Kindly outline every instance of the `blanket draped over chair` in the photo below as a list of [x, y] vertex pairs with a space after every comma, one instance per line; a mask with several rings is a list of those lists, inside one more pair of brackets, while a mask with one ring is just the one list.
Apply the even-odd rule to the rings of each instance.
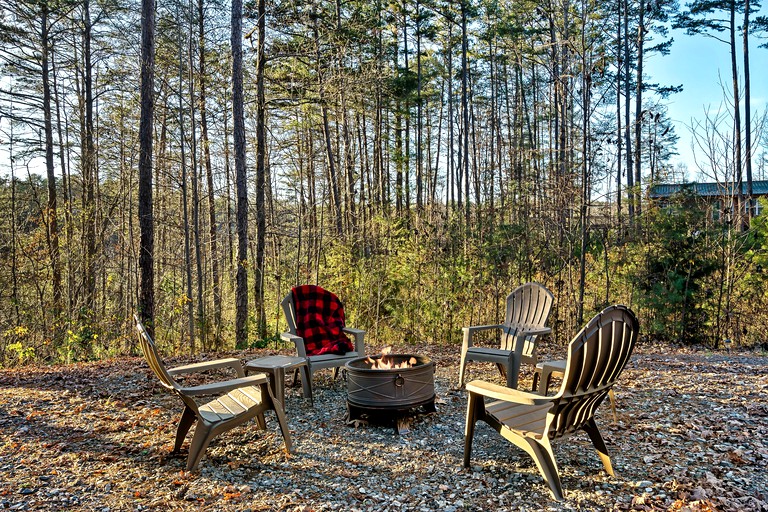
[[304, 339], [307, 355], [336, 354], [345, 354], [355, 349], [352, 343], [342, 331], [345, 325], [345, 318], [343, 305], [336, 295], [318, 286], [310, 285], [302, 285], [293, 288], [292, 291], [296, 314], [296, 334]]

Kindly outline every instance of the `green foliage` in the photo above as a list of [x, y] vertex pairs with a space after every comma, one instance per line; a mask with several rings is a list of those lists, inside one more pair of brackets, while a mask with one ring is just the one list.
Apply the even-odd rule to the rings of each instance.
[[[23, 326], [17, 326], [2, 333], [5, 343], [5, 352], [3, 355], [3, 360], [8, 360], [12, 363], [23, 365], [34, 360], [36, 352], [34, 347], [27, 345], [28, 341], [29, 329]], [[7, 352], [11, 357], [6, 356]]]
[[74, 329], [67, 329], [64, 342], [59, 349], [59, 353], [60, 359], [67, 363], [90, 360], [93, 356], [94, 350], [94, 346], [100, 336], [91, 325], [86, 324]]
[[692, 198], [682, 194], [670, 206], [660, 209], [652, 209], [648, 215], [648, 233], [645, 240], [632, 242], [627, 249], [624, 270], [638, 303], [645, 312], [644, 331], [656, 339], [677, 340], [690, 343], [707, 341], [712, 319], [703, 299], [709, 294], [708, 281], [721, 266], [716, 256], [717, 231], [712, 231], [707, 225], [705, 215], [701, 207], [691, 207]]

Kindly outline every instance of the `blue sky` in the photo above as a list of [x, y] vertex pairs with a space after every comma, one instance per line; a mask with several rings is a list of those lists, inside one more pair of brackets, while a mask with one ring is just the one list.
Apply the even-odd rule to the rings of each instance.
[[[720, 108], [728, 108], [724, 102], [721, 80], [730, 93], [732, 89], [730, 55], [726, 44], [706, 36], [688, 36], [678, 30], [672, 33], [675, 41], [668, 56], [653, 55], [647, 62], [645, 70], [650, 81], [665, 85], [683, 85], [683, 92], [671, 96], [664, 102], [668, 108], [668, 115], [675, 125], [675, 131], [680, 137], [677, 148], [679, 155], [673, 158], [673, 164], [681, 162], [688, 166], [688, 180], [700, 179], [694, 161], [691, 146], [692, 137], [689, 127], [694, 119], [701, 121], [705, 118], [705, 109], [709, 108], [713, 114]], [[758, 49], [758, 44], [765, 41], [758, 41], [753, 38], [750, 43], [751, 109], [753, 119], [765, 110], [768, 103], [768, 49]], [[740, 50], [738, 58], [740, 74], [743, 71], [743, 59]], [[759, 14], [766, 15], [768, 10], [765, 5]], [[741, 48], [741, 36], [736, 44]]]

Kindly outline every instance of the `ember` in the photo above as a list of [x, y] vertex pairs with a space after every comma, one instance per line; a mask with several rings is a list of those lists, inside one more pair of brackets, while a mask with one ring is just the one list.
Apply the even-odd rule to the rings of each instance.
[[393, 369], [410, 368], [416, 365], [418, 361], [415, 357], [411, 356], [408, 360], [404, 360], [398, 363], [395, 360], [391, 355], [392, 347], [385, 347], [382, 351], [380, 356], [375, 358], [367, 357], [363, 362], [369, 365], [371, 369]]

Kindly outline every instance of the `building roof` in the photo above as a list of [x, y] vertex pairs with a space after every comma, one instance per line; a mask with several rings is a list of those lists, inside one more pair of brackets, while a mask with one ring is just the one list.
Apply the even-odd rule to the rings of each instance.
[[[733, 194], [735, 187], [734, 183], [703, 183], [691, 182], [693, 183], [675, 184], [660, 184], [652, 186], [649, 192], [650, 197], [656, 199], [669, 197], [684, 190], [688, 190], [695, 195], [705, 197], [715, 197]], [[752, 185], [752, 191], [754, 196], [768, 195], [768, 180], [753, 180]], [[742, 182], [742, 193], [746, 195], [747, 189], [747, 182]]]

